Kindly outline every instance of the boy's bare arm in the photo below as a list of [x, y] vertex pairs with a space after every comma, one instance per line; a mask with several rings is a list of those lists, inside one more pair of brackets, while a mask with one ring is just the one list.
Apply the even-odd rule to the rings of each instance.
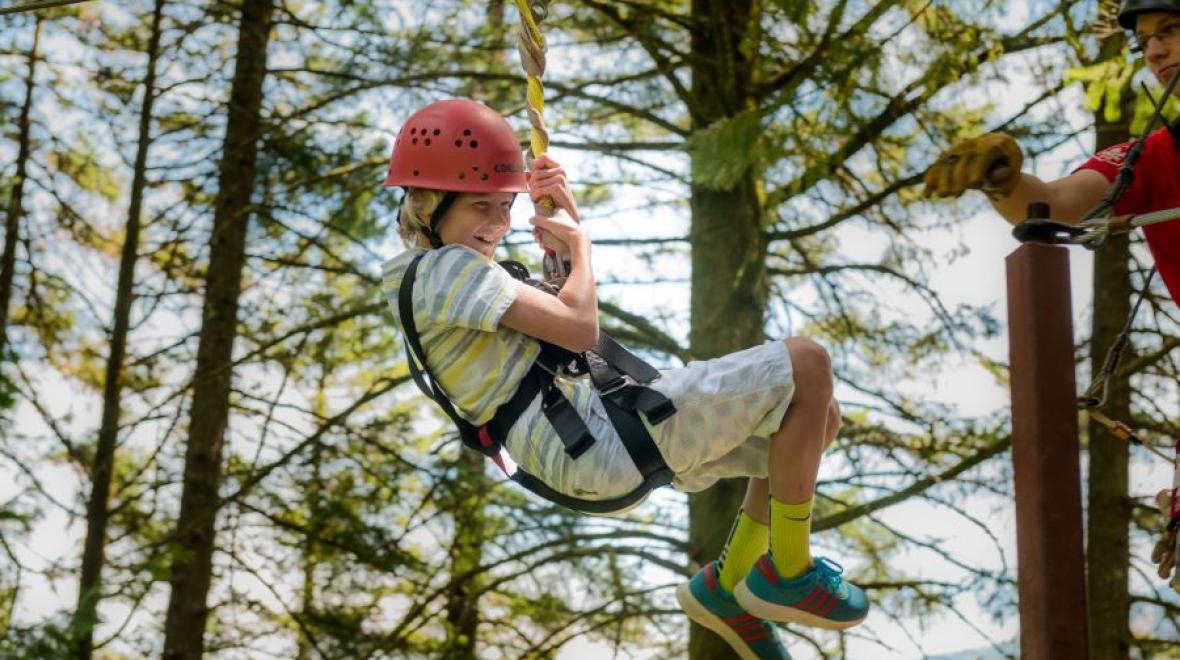
[[597, 301], [590, 259], [589, 239], [582, 235], [567, 234], [560, 237], [570, 250], [571, 271], [559, 294], [554, 296], [522, 284], [516, 299], [502, 317], [501, 324], [533, 337], [576, 352], [588, 350], [597, 343], [598, 333]]

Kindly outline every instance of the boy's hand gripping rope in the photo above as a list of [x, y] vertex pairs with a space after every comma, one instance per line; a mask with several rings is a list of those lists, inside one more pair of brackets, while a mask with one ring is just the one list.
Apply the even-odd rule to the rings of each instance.
[[[546, 47], [544, 38], [539, 29], [539, 24], [548, 14], [548, 0], [515, 0], [521, 22], [517, 43], [522, 65], [527, 75], [527, 112], [530, 124], [530, 160], [547, 151], [549, 143], [549, 135], [543, 119], [544, 97], [541, 79], [546, 67]], [[541, 238], [546, 251], [543, 263], [544, 277], [547, 283], [560, 287], [569, 273], [568, 248], [545, 231]], [[537, 204], [552, 214], [556, 206], [551, 197], [545, 195]]]

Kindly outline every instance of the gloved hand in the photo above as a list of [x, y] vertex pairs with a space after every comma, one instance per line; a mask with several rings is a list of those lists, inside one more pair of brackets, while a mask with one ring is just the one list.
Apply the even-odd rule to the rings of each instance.
[[[1164, 579], [1172, 578], [1170, 584], [1176, 591], [1180, 592], [1180, 571], [1172, 576], [1176, 563], [1178, 550], [1180, 550], [1180, 543], [1177, 538], [1177, 528], [1166, 528], [1161, 537], [1154, 546], [1151, 557], [1152, 562], [1158, 565], [1157, 575]], [[1156, 494], [1155, 500], [1167, 523], [1171, 513], [1171, 503], [1172, 489], [1165, 489]]]
[[928, 197], [957, 197], [968, 189], [979, 189], [993, 198], [1004, 197], [1010, 194], [1020, 180], [1020, 170], [1023, 158], [1019, 146], [1011, 136], [1003, 133], [989, 133], [979, 137], [965, 140], [942, 153], [926, 173], [924, 195]]

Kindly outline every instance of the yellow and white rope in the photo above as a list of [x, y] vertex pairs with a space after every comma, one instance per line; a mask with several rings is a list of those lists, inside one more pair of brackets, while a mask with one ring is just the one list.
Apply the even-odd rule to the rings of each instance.
[[[530, 124], [530, 159], [548, 151], [549, 134], [543, 118], [544, 94], [542, 79], [546, 66], [546, 44], [538, 23], [545, 18], [548, 12], [548, 0], [515, 0], [521, 22], [517, 37], [517, 47], [527, 79], [527, 113]], [[567, 261], [568, 248], [545, 233], [541, 239], [547, 249], [544, 261], [545, 281], [559, 287], [569, 272]], [[546, 196], [538, 200], [538, 205], [552, 213], [556, 207], [553, 198]]]
[[546, 43], [539, 27], [539, 21], [543, 19], [547, 12], [547, 2], [535, 0], [531, 4], [526, 0], [515, 0], [521, 19], [521, 28], [518, 33], [517, 45], [523, 67], [527, 76], [527, 111], [531, 127], [530, 136], [531, 154], [534, 158], [548, 149], [549, 135], [543, 119], [544, 99], [544, 92], [541, 80], [546, 68]]

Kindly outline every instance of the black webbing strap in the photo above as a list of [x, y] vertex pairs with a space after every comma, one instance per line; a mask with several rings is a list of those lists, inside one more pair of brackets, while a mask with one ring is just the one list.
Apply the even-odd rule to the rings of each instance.
[[446, 213], [458, 198], [459, 194], [452, 191], [446, 191], [433, 212], [430, 219], [427, 234], [429, 240], [432, 246], [437, 249], [443, 247], [443, 243], [441, 238], [437, 231], [437, 227]]
[[569, 496], [553, 489], [538, 478], [518, 467], [511, 476], [512, 480], [541, 498], [575, 511], [592, 514], [610, 514], [624, 510], [642, 501], [653, 490], [671, 483], [671, 471], [667, 470], [663, 473], [657, 473], [646, 479], [637, 487], [628, 493], [615, 498], [599, 500], [590, 500]]
[[425, 252], [414, 258], [409, 266], [399, 289], [398, 309], [403, 328], [403, 333], [407, 349], [407, 363], [412, 376], [419, 389], [439, 406], [457, 427], [464, 444], [487, 455], [498, 454], [499, 446], [485, 446], [479, 441], [477, 429], [469, 422], [458, 415], [449, 398], [429, 371], [425, 352], [420, 341], [413, 315], [412, 292], [417, 267]]
[[637, 357], [607, 334], [600, 332], [598, 341], [592, 351], [614, 368], [642, 384], [647, 384], [659, 378], [659, 372], [653, 367]]
[[[412, 291], [418, 265], [424, 253], [414, 258], [409, 265], [399, 288], [398, 307], [406, 343], [409, 369], [419, 389], [438, 404], [457, 427], [464, 444], [498, 460], [499, 451], [511, 428], [539, 393], [543, 395], [542, 410], [558, 434], [571, 458], [576, 458], [592, 446], [595, 440], [564, 394], [553, 383], [554, 362], [575, 355], [563, 350], [543, 352], [522, 380], [513, 396], [497, 410], [494, 418], [479, 430], [460, 416], [429, 370], [413, 316]], [[509, 478], [539, 497], [573, 510], [594, 514], [609, 514], [629, 508], [644, 499], [651, 490], [670, 484], [674, 476], [636, 411], [642, 411], [652, 424], [658, 424], [676, 411], [672, 402], [659, 392], [641, 385], [628, 384], [624, 382], [601, 396], [605, 410], [629, 455], [643, 479], [640, 485], [627, 494], [611, 499], [591, 500], [570, 496], [555, 490], [541, 480], [518, 466]], [[624, 370], [634, 379], [633, 371], [643, 376], [646, 370], [655, 373], [645, 383], [659, 376], [657, 372], [607, 337], [607, 352], [615, 356], [625, 354], [624, 361], [633, 360], [643, 368], [628, 363]]]
[[516, 421], [524, 412], [539, 393], [543, 393], [541, 410], [557, 433], [570, 457], [576, 459], [592, 446], [595, 440], [585, 423], [559, 389], [553, 385], [553, 375], [535, 363], [521, 381], [512, 397], [498, 408], [494, 416], [486, 425], [491, 436], [497, 443], [502, 444]]
[[602, 400], [605, 409], [628, 454], [642, 477], [641, 483], [630, 492], [615, 498], [600, 500], [590, 500], [569, 496], [554, 490], [537, 477], [518, 467], [511, 479], [540, 497], [570, 509], [593, 514], [610, 514], [630, 508], [644, 499], [653, 490], [670, 484], [674, 476], [640, 418], [632, 411], [617, 403], [612, 396], [603, 396]]
[[663, 394], [649, 387], [631, 384], [603, 396], [604, 401], [611, 401], [623, 410], [643, 412], [650, 424], [657, 425], [672, 416], [676, 411], [673, 402]]
[[424, 253], [414, 258], [409, 265], [399, 288], [398, 306], [406, 342], [413, 359], [407, 360], [412, 375], [420, 390], [435, 401], [458, 427], [464, 443], [488, 455], [497, 454], [510, 426], [538, 393], [543, 393], [542, 410], [559, 437], [569, 455], [576, 459], [594, 444], [595, 438], [563, 393], [553, 385], [553, 374], [534, 363], [507, 405], [498, 409], [493, 420], [500, 419], [489, 431], [499, 429], [501, 433], [492, 435], [494, 443], [481, 442], [477, 428], [459, 416], [449, 398], [429, 371], [424, 350], [413, 317], [412, 291], [416, 278], [416, 270]]
[[638, 415], [630, 408], [620, 404], [613, 396], [605, 396], [601, 399], [610, 420], [637, 469], [646, 481], [653, 478], [660, 480], [660, 485], [665, 485], [672, 481], [672, 474], [657, 446]]

